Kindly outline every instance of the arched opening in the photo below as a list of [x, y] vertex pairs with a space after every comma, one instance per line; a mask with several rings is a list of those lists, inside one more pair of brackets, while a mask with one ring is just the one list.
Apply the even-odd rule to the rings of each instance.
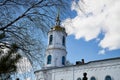
[[111, 77], [112, 76], [107, 76], [106, 75], [105, 80], [112, 80]]
[[65, 45], [65, 37], [63, 35], [62, 44], [64, 47]]
[[53, 40], [53, 35], [50, 35], [49, 40], [49, 45], [51, 45]]
[[51, 64], [52, 56], [50, 55], [48, 55], [47, 60], [47, 64]]
[[96, 80], [96, 78], [95, 77], [91, 77], [91, 79], [89, 80]]
[[65, 56], [62, 56], [62, 65], [65, 65]]
[[77, 77], [77, 80], [81, 80], [80, 76], [78, 79]]

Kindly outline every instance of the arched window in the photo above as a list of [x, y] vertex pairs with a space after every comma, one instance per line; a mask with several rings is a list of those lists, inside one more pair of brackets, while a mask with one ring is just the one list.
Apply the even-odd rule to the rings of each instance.
[[49, 45], [51, 45], [53, 40], [53, 35], [50, 35], [49, 40]]
[[65, 56], [62, 56], [62, 64], [65, 65]]
[[111, 77], [112, 76], [107, 76], [106, 75], [105, 80], [112, 80]]
[[95, 77], [91, 77], [91, 79], [89, 80], [96, 80], [96, 78]]
[[47, 64], [51, 64], [52, 56], [50, 55], [48, 55], [47, 60]]
[[77, 77], [77, 80], [81, 80], [80, 76], [78, 79]]
[[63, 35], [62, 44], [64, 47], [65, 45], [65, 37]]

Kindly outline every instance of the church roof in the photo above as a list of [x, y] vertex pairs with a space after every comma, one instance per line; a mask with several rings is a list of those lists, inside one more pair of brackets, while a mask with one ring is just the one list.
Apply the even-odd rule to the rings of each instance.
[[[119, 60], [120, 60], [120, 57], [114, 57], [116, 58], [111, 58], [100, 60], [91, 61], [80, 65], [71, 65], [60, 67], [56, 67], [44, 68], [40, 70], [35, 71], [34, 73], [41, 71], [49, 70], [56, 69], [65, 68], [78, 66], [90, 65], [91, 63], [93, 66], [93, 62], [94, 63], [98, 62], [97, 63], [106, 61]], [[104, 64], [106, 64], [105, 62]], [[112, 62], [111, 61], [111, 63], [112, 63]], [[102, 62], [102, 64], [103, 64], [103, 63]], [[95, 67], [95, 64], [94, 65]]]

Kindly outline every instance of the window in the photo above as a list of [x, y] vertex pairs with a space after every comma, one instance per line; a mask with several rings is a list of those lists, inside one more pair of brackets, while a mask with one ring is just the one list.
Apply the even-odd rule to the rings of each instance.
[[106, 75], [105, 80], [112, 80], [111, 77], [112, 76], [107, 76]]
[[80, 76], [78, 79], [77, 77], [77, 80], [81, 80]]
[[89, 80], [96, 80], [96, 78], [95, 77], [91, 77], [91, 79]]
[[49, 45], [51, 45], [52, 44], [53, 36], [54, 35], [50, 35], [49, 40]]
[[47, 60], [47, 64], [51, 64], [52, 56], [50, 55], [48, 55]]
[[65, 56], [63, 56], [62, 59], [62, 64], [65, 65]]
[[65, 45], [65, 37], [63, 35], [62, 44], [64, 47]]

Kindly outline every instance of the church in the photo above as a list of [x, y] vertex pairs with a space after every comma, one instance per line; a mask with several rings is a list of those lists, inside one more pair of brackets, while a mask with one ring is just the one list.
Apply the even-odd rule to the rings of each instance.
[[56, 20], [56, 24], [53, 28], [52, 27], [48, 33], [48, 45], [46, 49], [45, 56], [45, 63], [44, 67], [40, 70], [34, 72], [36, 77], [36, 80], [83, 80], [83, 74], [86, 73], [87, 75], [87, 80], [120, 80], [120, 57], [106, 59], [102, 60], [92, 61], [85, 63], [83, 58], [82, 61], [77, 61], [75, 65], [66, 65], [66, 57], [68, 53], [67, 54], [66, 47], [66, 40], [67, 34], [65, 30], [65, 28], [61, 27], [60, 24], [59, 15], [58, 15]]

